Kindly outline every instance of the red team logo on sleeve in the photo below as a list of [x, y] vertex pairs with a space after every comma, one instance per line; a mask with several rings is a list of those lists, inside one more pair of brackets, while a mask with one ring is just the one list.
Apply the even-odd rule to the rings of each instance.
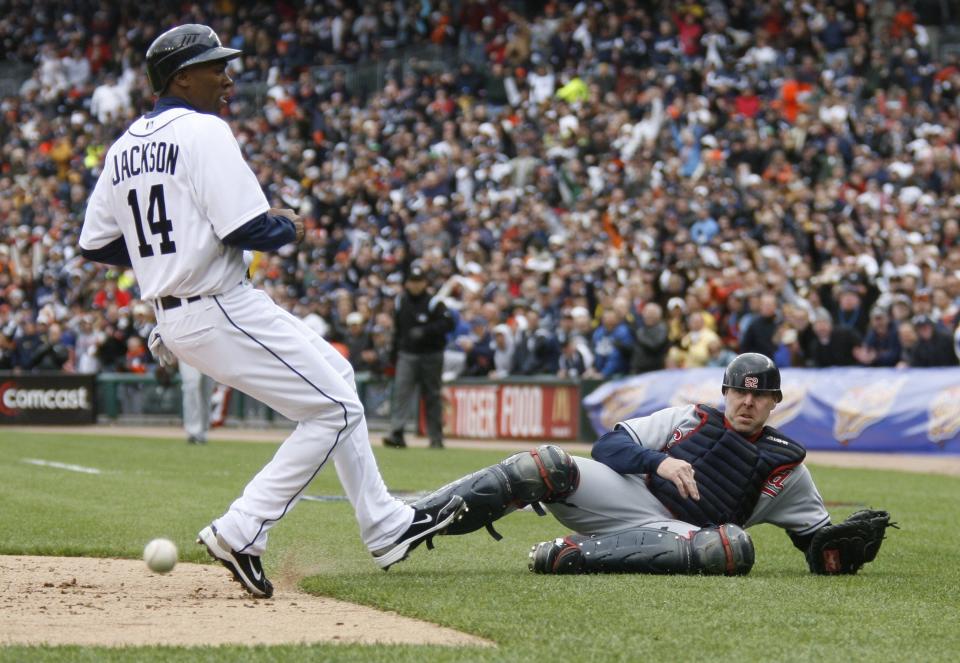
[[762, 493], [775, 498], [783, 489], [785, 480], [792, 473], [793, 469], [789, 468], [771, 475], [761, 490]]
[[664, 451], [668, 451], [677, 444], [683, 439], [683, 435], [682, 431], [678, 427], [673, 431], [672, 438], [668, 443], [664, 449]]

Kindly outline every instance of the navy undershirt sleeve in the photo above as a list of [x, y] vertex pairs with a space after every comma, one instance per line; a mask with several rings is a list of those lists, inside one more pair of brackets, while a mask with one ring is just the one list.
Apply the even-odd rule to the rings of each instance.
[[[786, 531], [793, 544], [800, 550], [805, 553], [809, 550], [813, 537], [819, 529], [804, 535], [800, 535], [788, 530]], [[829, 525], [832, 523], [828, 520], [825, 526]]]
[[223, 244], [249, 250], [272, 251], [296, 240], [296, 229], [292, 221], [284, 217], [265, 213], [249, 221], [223, 238]]
[[599, 462], [622, 474], [648, 474], [655, 473], [661, 462], [669, 456], [665, 452], [645, 448], [639, 444], [624, 429], [616, 429], [603, 435], [592, 447], [592, 457]]
[[81, 254], [85, 259], [100, 263], [118, 266], [132, 266], [132, 264], [124, 238], [121, 237], [98, 249], [85, 249], [81, 248]]

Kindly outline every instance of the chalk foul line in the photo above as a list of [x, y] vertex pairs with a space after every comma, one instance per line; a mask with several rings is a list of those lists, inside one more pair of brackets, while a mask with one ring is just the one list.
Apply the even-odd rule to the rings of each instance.
[[49, 467], [87, 474], [101, 474], [101, 470], [95, 468], [53, 461], [49, 461], [40, 459], [25, 458], [21, 460], [24, 463], [38, 466]]

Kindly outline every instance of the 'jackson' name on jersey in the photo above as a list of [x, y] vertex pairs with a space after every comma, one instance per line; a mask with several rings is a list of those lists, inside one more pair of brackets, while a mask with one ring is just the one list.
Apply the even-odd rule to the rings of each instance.
[[158, 172], [174, 175], [180, 149], [178, 145], [160, 141], [147, 143], [142, 145], [135, 144], [113, 157], [113, 173], [112, 184], [116, 186], [125, 179], [145, 173]]

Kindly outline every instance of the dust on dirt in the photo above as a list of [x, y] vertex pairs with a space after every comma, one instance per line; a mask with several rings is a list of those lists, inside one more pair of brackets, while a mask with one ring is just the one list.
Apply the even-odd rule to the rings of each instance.
[[408, 644], [455, 646], [494, 646], [490, 641], [438, 625], [363, 606], [307, 594], [297, 589], [293, 580], [279, 582], [273, 599], [254, 600], [230, 579], [229, 573], [220, 566], [182, 563], [165, 576], [150, 572], [140, 560], [22, 556], [0, 556], [0, 611], [3, 615], [0, 645], [32, 645], [133, 646], [154, 645], [185, 646], [310, 644], [317, 643]]

